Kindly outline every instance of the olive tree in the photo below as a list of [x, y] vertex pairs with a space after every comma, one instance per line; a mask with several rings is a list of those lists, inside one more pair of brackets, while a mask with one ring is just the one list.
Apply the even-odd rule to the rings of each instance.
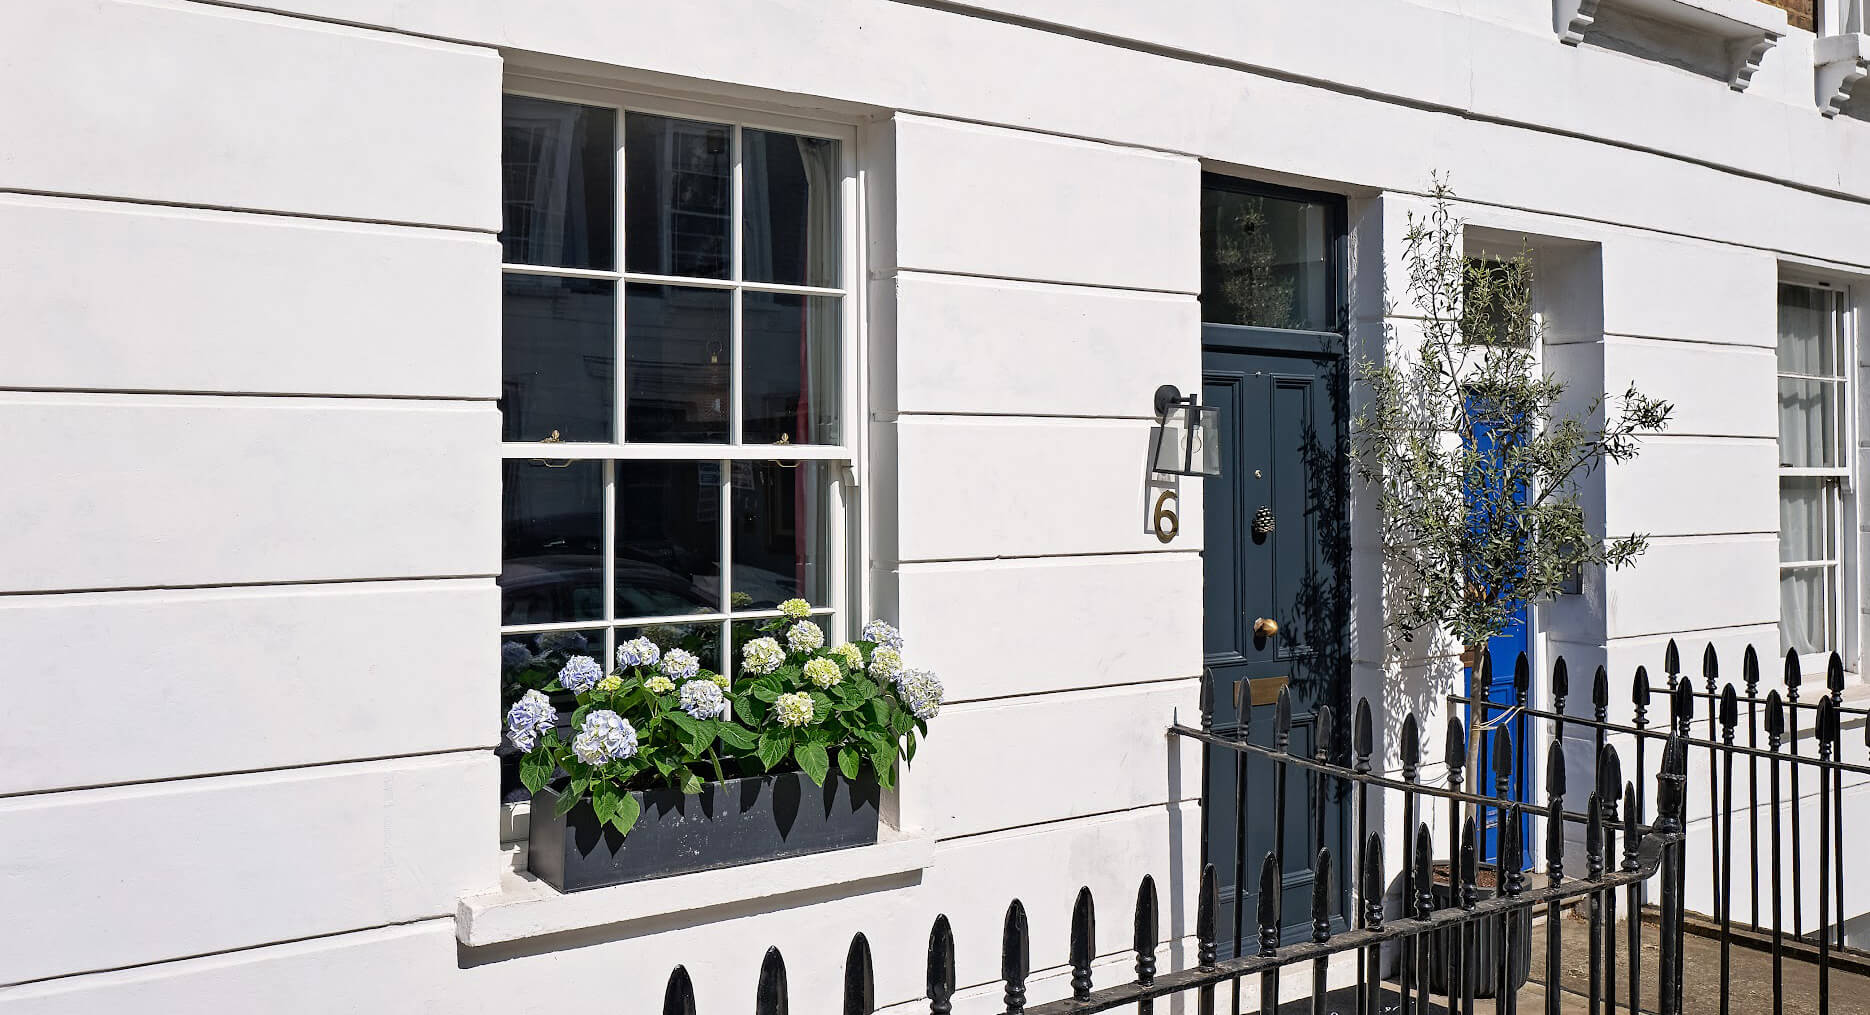
[[1534, 310], [1532, 260], [1524, 251], [1509, 257], [1469, 257], [1463, 249], [1464, 222], [1451, 211], [1453, 192], [1437, 177], [1426, 217], [1411, 215], [1405, 237], [1406, 295], [1420, 317], [1417, 341], [1388, 340], [1382, 358], [1362, 357], [1356, 370], [1368, 400], [1354, 422], [1353, 448], [1355, 473], [1374, 490], [1380, 513], [1387, 639], [1396, 650], [1425, 630], [1445, 629], [1472, 652], [1503, 632], [1524, 605], [1553, 597], [1583, 568], [1628, 566], [1647, 548], [1644, 534], [1596, 537], [1587, 525], [1578, 482], [1607, 463], [1635, 458], [1642, 438], [1667, 428], [1673, 406], [1629, 386], [1620, 394], [1565, 401], [1566, 383], [1541, 369], [1536, 355], [1543, 325]]

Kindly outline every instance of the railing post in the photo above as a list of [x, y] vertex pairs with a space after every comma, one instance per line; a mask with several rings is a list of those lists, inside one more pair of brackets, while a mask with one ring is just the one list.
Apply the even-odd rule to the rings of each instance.
[[1772, 755], [1769, 768], [1770, 871], [1772, 924], [1772, 983], [1773, 1015], [1782, 1015], [1783, 950], [1782, 879], [1782, 841], [1780, 814], [1781, 805], [1780, 782], [1781, 756], [1779, 752], [1785, 727], [1783, 706], [1778, 690], [1768, 693], [1766, 704], [1765, 726], [1768, 737], [1768, 748]]
[[1091, 967], [1096, 955], [1094, 903], [1090, 889], [1086, 886], [1080, 889], [1075, 900], [1071, 922], [1070, 946], [1071, 985], [1074, 998], [1081, 1001], [1089, 999], [1093, 987]]
[[[1683, 932], [1682, 887], [1683, 843], [1665, 848], [1662, 860], [1663, 887], [1658, 978], [1660, 1015], [1678, 1015], [1681, 1011], [1681, 988]], [[1665, 835], [1679, 833], [1683, 827], [1681, 820], [1685, 802], [1686, 741], [1678, 731], [1666, 743], [1658, 779], [1656, 832]]]
[[845, 969], [843, 1015], [873, 1015], [875, 1008], [875, 994], [874, 973], [871, 953], [865, 934], [857, 933], [853, 938], [847, 954]]
[[[1328, 847], [1319, 847], [1314, 864], [1311, 907], [1313, 943], [1325, 944], [1331, 939], [1330, 916], [1330, 885], [1332, 870], [1331, 852]], [[1313, 960], [1312, 995], [1312, 1015], [1327, 1015], [1329, 956], [1321, 956]]]
[[691, 980], [684, 966], [678, 964], [672, 972], [666, 989], [662, 1015], [696, 1015], [696, 1004]]
[[1831, 948], [1832, 933], [1830, 928], [1831, 902], [1831, 864], [1833, 807], [1841, 808], [1842, 801], [1831, 795], [1832, 777], [1826, 766], [1833, 758], [1833, 746], [1837, 741], [1838, 722], [1836, 708], [1831, 697], [1821, 697], [1817, 717], [1819, 801], [1819, 921], [1818, 930], [1820, 955], [1818, 1000], [1820, 1012], [1829, 1012]]
[[[1158, 937], [1158, 897], [1153, 875], [1145, 875], [1138, 889], [1133, 930], [1133, 948], [1135, 952], [1136, 984], [1146, 987], [1154, 984], [1156, 972], [1156, 945]], [[1145, 999], [1139, 1003], [1138, 1015], [1150, 1015], [1153, 1011], [1153, 1000]]]
[[[1628, 1009], [1634, 1015], [1641, 1011], [1641, 881], [1633, 881], [1628, 885], [1627, 896], [1630, 916], [1627, 922], [1627, 967]], [[1641, 814], [1636, 786], [1642, 776], [1639, 770], [1636, 780], [1625, 782], [1625, 819], [1622, 872], [1635, 873], [1640, 870], [1638, 856], [1641, 840]]]
[[[1199, 885], [1196, 920], [1197, 962], [1202, 969], [1212, 969], [1218, 957], [1216, 939], [1216, 913], [1218, 901], [1213, 864], [1207, 864], [1203, 867]], [[1198, 989], [1198, 1008], [1201, 1015], [1214, 1015], [1214, 986], [1210, 982]]]
[[[1414, 996], [1419, 991], [1425, 998], [1429, 988], [1427, 982], [1417, 982], [1414, 978], [1416, 967], [1414, 952], [1418, 948], [1427, 948], [1412, 937], [1399, 942], [1399, 964], [1398, 977], [1401, 995], [1401, 1012], [1405, 1015], [1418, 1011]], [[1400, 732], [1399, 757], [1403, 782], [1412, 787], [1418, 779], [1420, 748], [1419, 725], [1414, 711], [1405, 716]], [[1405, 911], [1413, 904], [1414, 878], [1433, 876], [1429, 871], [1415, 872], [1412, 864], [1404, 862], [1401, 878], [1401, 888]], [[1414, 828], [1417, 823], [1417, 796], [1411, 789], [1404, 789], [1402, 796], [1402, 828]], [[1450, 719], [1450, 737], [1458, 725]]]
[[[1604, 937], [1602, 930], [1603, 909], [1601, 892], [1593, 890], [1587, 899], [1588, 927], [1588, 987], [1587, 998], [1591, 1015], [1599, 1015], [1603, 993], [1603, 959], [1602, 948]], [[1587, 881], [1595, 883], [1601, 880], [1604, 868], [1602, 851], [1603, 813], [1598, 795], [1594, 790], [1587, 799], [1585, 844]]]
[[[1723, 791], [1719, 802], [1721, 823], [1716, 857], [1732, 864], [1732, 798], [1734, 732], [1738, 717], [1736, 691], [1729, 683], [1722, 692], [1718, 709], [1722, 746], [1721, 780]], [[1724, 985], [1721, 994], [1721, 1015], [1728, 1015], [1731, 991], [1726, 988], [1731, 976], [1731, 924], [1732, 904], [1731, 868], [1716, 868], [1715, 877], [1719, 892], [1714, 900], [1721, 925], [1720, 982]]]
[[[1257, 912], [1259, 946], [1258, 955], [1269, 958], [1276, 954], [1281, 938], [1281, 895], [1278, 889], [1281, 878], [1281, 870], [1275, 853], [1269, 852], [1263, 859], [1260, 877], [1260, 893]], [[1277, 965], [1271, 965], [1262, 973], [1260, 987], [1261, 1008], [1277, 1010], [1279, 994], [1279, 973]], [[1212, 1015], [1211, 1010], [1202, 1015]]]
[[928, 950], [926, 976], [926, 990], [930, 1005], [930, 1015], [950, 1015], [953, 1009], [952, 1000], [957, 984], [954, 940], [949, 920], [944, 914], [938, 914], [931, 929]]
[[[1548, 883], [1556, 888], [1563, 879], [1564, 825], [1565, 820], [1563, 799], [1566, 788], [1566, 779], [1563, 744], [1555, 739], [1549, 747], [1546, 771], [1547, 806], [1546, 825], [1546, 860]], [[1546, 1015], [1560, 1015], [1562, 991], [1562, 903], [1555, 898], [1547, 905], [1546, 924], [1547, 940]]]
[[[1368, 835], [1363, 857], [1363, 873], [1360, 896], [1363, 901], [1362, 925], [1367, 931], [1380, 932], [1383, 928], [1383, 898], [1384, 885], [1381, 835], [1373, 832]], [[1381, 944], [1372, 944], [1364, 947], [1361, 967], [1363, 984], [1368, 986], [1359, 997], [1361, 1015], [1378, 1015], [1382, 980], [1381, 971]]]
[[[1786, 689], [1786, 717], [1788, 724], [1788, 743], [1791, 757], [1789, 766], [1791, 805], [1790, 835], [1791, 841], [1791, 875], [1793, 884], [1802, 885], [1802, 857], [1801, 824], [1797, 819], [1801, 806], [1799, 746], [1799, 694], [1802, 683], [1802, 667], [1796, 650], [1787, 650], [1783, 678]], [[1793, 891], [1793, 934], [1795, 938], [1803, 938], [1802, 890]]]
[[[1743, 685], [1747, 703], [1748, 788], [1749, 818], [1749, 855], [1757, 858], [1760, 854], [1758, 811], [1759, 794], [1758, 775], [1758, 756], [1750, 752], [1758, 748], [1758, 686], [1760, 677], [1758, 654], [1750, 643], [1743, 654]], [[1751, 930], [1760, 930], [1760, 884], [1758, 863], [1751, 864], [1749, 923]]]
[[[1370, 757], [1374, 747], [1373, 717], [1367, 698], [1360, 697], [1355, 712], [1352, 735], [1355, 773], [1366, 777], [1371, 771]], [[1356, 789], [1354, 842], [1359, 837], [1369, 835], [1368, 783], [1357, 779]], [[1365, 963], [1359, 963], [1357, 993], [1357, 1007], [1360, 1012], [1366, 1007], [1367, 998], [1376, 988], [1377, 981], [1366, 977]], [[1358, 907], [1358, 917], [1354, 924], [1360, 928], [1367, 927], [1368, 899], [1363, 899], [1365, 905]], [[1359, 887], [1360, 899], [1367, 884], [1367, 878]], [[1408, 827], [1407, 816], [1404, 827]]]
[[782, 956], [777, 947], [769, 947], [762, 961], [756, 988], [755, 1015], [789, 1015], [789, 1001], [786, 970]]
[[1026, 980], [1030, 972], [1030, 941], [1027, 915], [1021, 901], [1016, 898], [1010, 904], [1003, 920], [1001, 975], [1004, 985], [1003, 1002], [1006, 1015], [1022, 1015], [1025, 1009], [1027, 993]]
[[[1834, 899], [1837, 919], [1835, 945], [1840, 948], [1844, 947], [1844, 914], [1843, 787], [1842, 781], [1843, 769], [1839, 767], [1832, 770], [1832, 798], [1835, 802], [1833, 827]], [[1844, 676], [1843, 664], [1839, 653], [1832, 652], [1827, 667], [1827, 685], [1833, 707], [1832, 755], [1834, 762], [1843, 762], [1841, 731], [1836, 725], [1841, 723], [1843, 702]]]

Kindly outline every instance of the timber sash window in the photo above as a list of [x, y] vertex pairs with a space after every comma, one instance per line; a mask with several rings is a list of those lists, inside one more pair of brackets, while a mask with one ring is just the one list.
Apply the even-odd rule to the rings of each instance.
[[1778, 357], [1781, 650], [1822, 655], [1841, 649], [1845, 615], [1845, 588], [1842, 569], [1847, 491], [1850, 473], [1849, 447], [1850, 365], [1843, 294], [1830, 288], [1781, 283], [1778, 292]]
[[617, 643], [639, 635], [696, 652], [703, 666], [732, 675], [736, 622], [775, 616], [779, 601], [805, 597], [832, 639], [848, 638], [854, 600], [856, 390], [853, 136], [841, 127], [659, 100], [583, 102], [513, 94], [505, 98], [503, 135], [502, 658], [586, 653], [611, 666]]

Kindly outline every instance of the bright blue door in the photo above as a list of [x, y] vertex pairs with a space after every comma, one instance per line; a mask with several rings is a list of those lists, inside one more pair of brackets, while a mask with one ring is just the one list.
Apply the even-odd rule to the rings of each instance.
[[[1491, 796], [1501, 795], [1501, 774], [1495, 765], [1498, 738], [1506, 738], [1511, 764], [1505, 782], [1504, 799], [1522, 802], [1529, 801], [1527, 722], [1522, 716], [1499, 709], [1476, 710], [1477, 734], [1469, 747], [1478, 761], [1476, 782], [1468, 791]], [[1472, 668], [1467, 669], [1466, 695], [1504, 706], [1517, 704], [1516, 667], [1521, 656], [1531, 659], [1529, 612], [1525, 603], [1519, 603], [1504, 631], [1488, 640], [1487, 649], [1491, 664], [1483, 675]], [[1473, 433], [1474, 446], [1483, 462], [1497, 468], [1484, 468], [1470, 482], [1469, 525], [1481, 528], [1506, 521], [1490, 517], [1485, 505], [1499, 498], [1483, 495], [1493, 492], [1488, 485], [1502, 482], [1498, 477], [1497, 465], [1504, 452], [1501, 435], [1482, 422]], [[1481, 859], [1493, 862], [1499, 855], [1502, 809], [1482, 808]], [[1529, 818], [1522, 812], [1519, 824], [1520, 841], [1524, 847], [1529, 829]], [[1513, 500], [1523, 504], [1526, 491], [1522, 488], [1513, 490]], [[1522, 857], [1530, 857], [1530, 849], [1523, 849]]]

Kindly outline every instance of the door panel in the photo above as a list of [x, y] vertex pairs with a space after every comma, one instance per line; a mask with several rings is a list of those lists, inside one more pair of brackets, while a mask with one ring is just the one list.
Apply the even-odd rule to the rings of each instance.
[[[1283, 677], [1293, 704], [1292, 750], [1305, 755], [1315, 751], [1317, 707], [1330, 704], [1341, 735], [1348, 688], [1345, 498], [1347, 473], [1341, 452], [1346, 368], [1341, 336], [1204, 325], [1204, 402], [1220, 409], [1223, 463], [1221, 476], [1205, 479], [1204, 649], [1214, 731], [1228, 737], [1243, 733], [1233, 697], [1236, 682], [1249, 678], [1265, 689]], [[1214, 747], [1206, 760], [1206, 860], [1215, 865], [1221, 904], [1219, 933], [1230, 949], [1235, 927], [1236, 883], [1240, 884], [1238, 916], [1250, 947], [1262, 858], [1277, 845], [1282, 867], [1282, 921], [1295, 940], [1308, 932], [1312, 858], [1321, 844], [1341, 855], [1346, 826], [1341, 787], [1320, 787], [1302, 770], [1288, 768], [1283, 825], [1274, 807], [1275, 765]], [[1271, 746], [1275, 706], [1247, 704], [1247, 739]], [[1259, 617], [1277, 621], [1279, 632], [1264, 638], [1253, 631]], [[1333, 893], [1342, 912], [1344, 889], [1341, 878]], [[1269, 517], [1270, 530], [1256, 524], [1256, 517]]]

